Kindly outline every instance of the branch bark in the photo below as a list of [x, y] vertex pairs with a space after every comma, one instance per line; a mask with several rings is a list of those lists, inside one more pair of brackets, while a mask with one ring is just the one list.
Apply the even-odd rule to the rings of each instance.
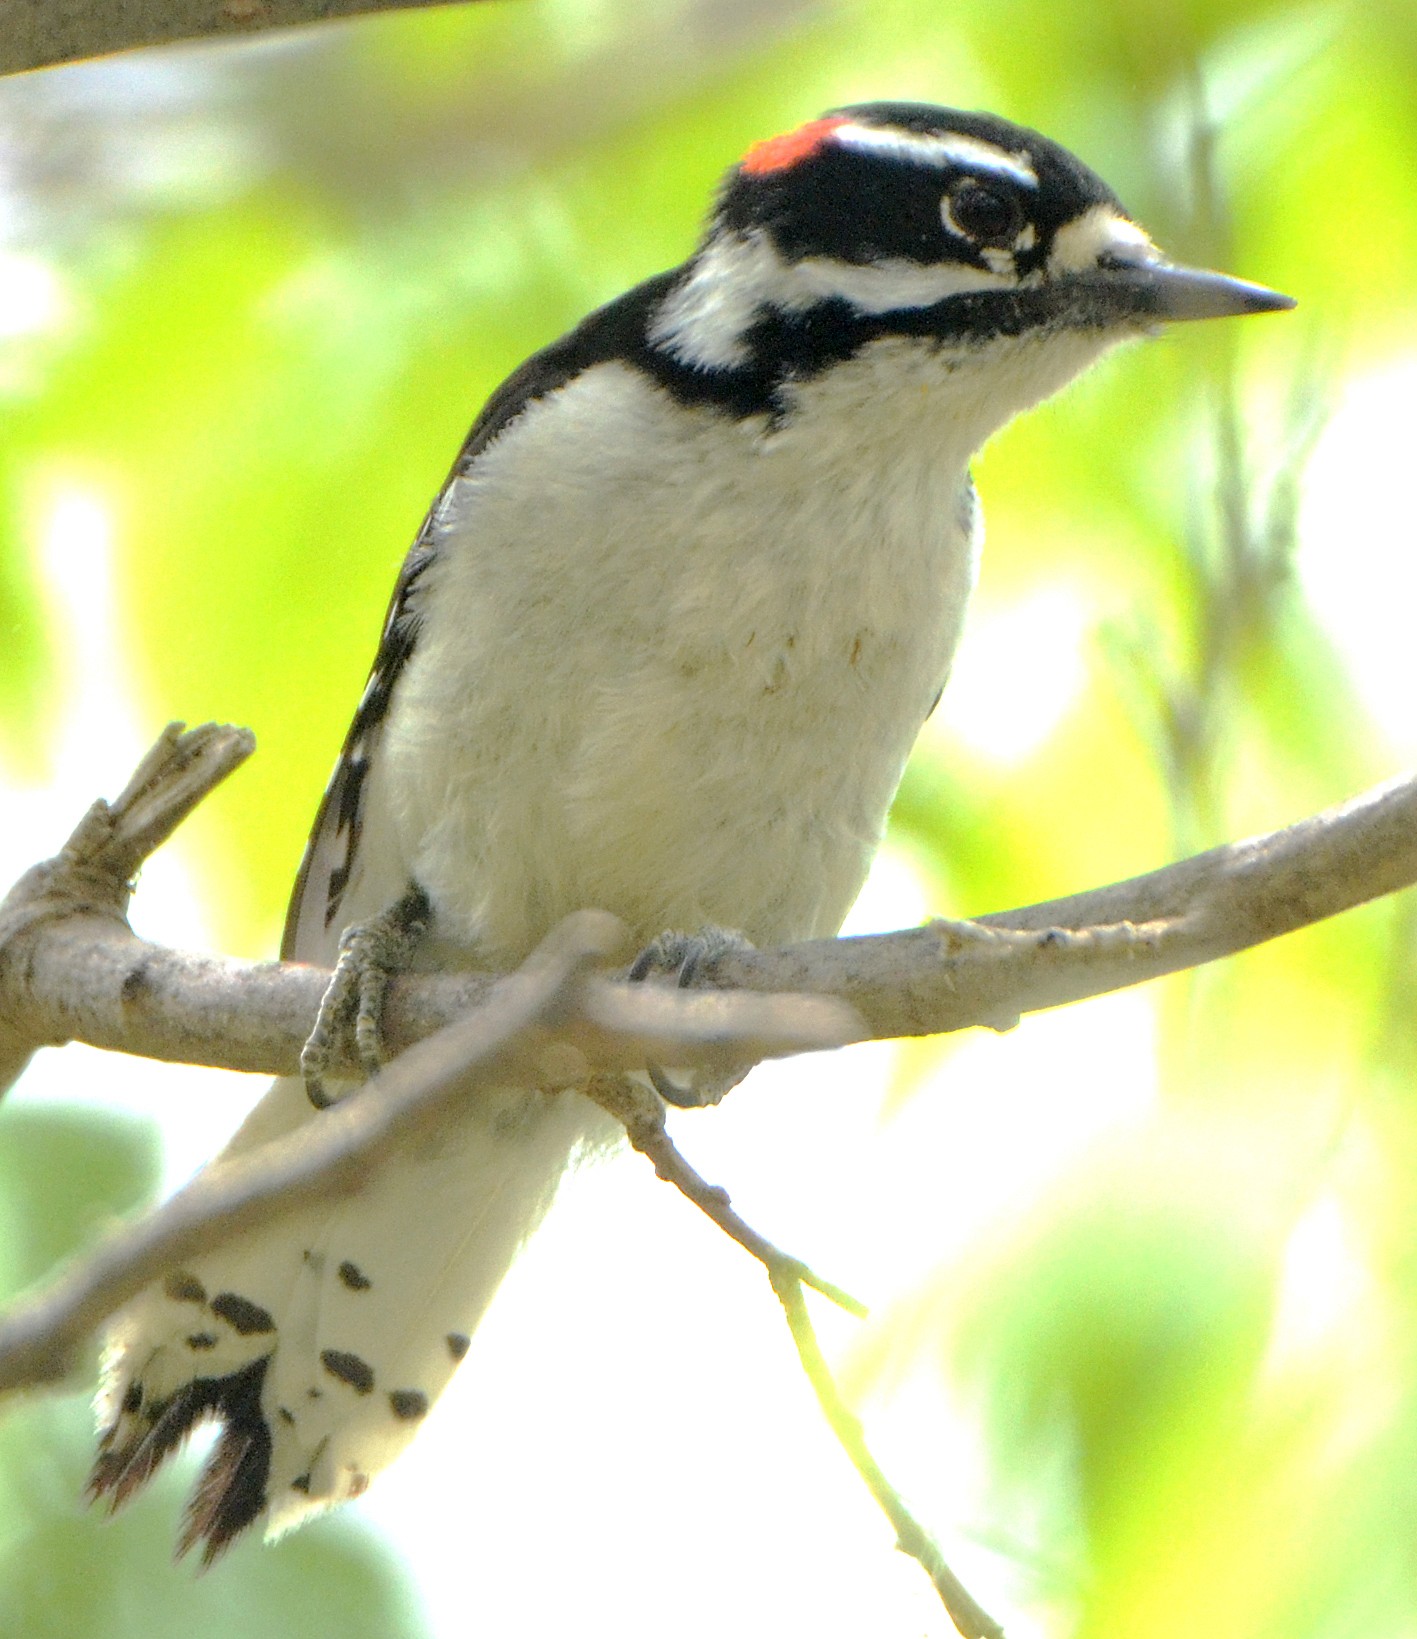
[[[704, 988], [682, 996], [597, 976], [586, 988], [578, 1045], [594, 1070], [617, 1071], [651, 1060], [723, 1068], [737, 1056], [769, 1056], [792, 1011], [794, 1028], [831, 1042], [944, 1033], [972, 1026], [1008, 1029], [1023, 1014], [1104, 993], [1229, 955], [1417, 882], [1417, 777], [1406, 777], [1274, 833], [1214, 849], [1151, 873], [1079, 894], [981, 917], [870, 937], [817, 941], [773, 951], [728, 953], [700, 977]], [[293, 1074], [329, 975], [324, 970], [276, 963], [250, 964], [158, 947], [135, 937], [124, 920], [128, 881], [140, 856], [250, 751], [242, 731], [207, 727], [182, 737], [174, 726], [149, 756], [137, 805], [92, 811], [58, 857], [27, 872], [0, 907], [0, 1074], [21, 1064], [34, 1047], [74, 1040], [143, 1056], [273, 1074]], [[384, 1022], [390, 1049], [401, 1050], [486, 1001], [496, 974], [409, 976], [392, 985]], [[847, 1004], [854, 1012], [809, 1020], [794, 1010], [808, 997]], [[165, 829], [155, 829], [167, 799], [152, 786], [166, 757], [174, 779]]]
[[350, 1097], [293, 1135], [202, 1173], [148, 1218], [110, 1234], [98, 1248], [32, 1299], [16, 1304], [0, 1322], [0, 1393], [61, 1378], [74, 1366], [79, 1347], [104, 1319], [163, 1273], [256, 1223], [264, 1224], [318, 1200], [357, 1192], [385, 1155], [437, 1121], [453, 1102], [479, 1087], [519, 1079], [543, 1085], [576, 1068], [573, 1062], [550, 1063], [542, 1051], [546, 1030], [573, 1009], [576, 992], [589, 965], [615, 951], [624, 934], [614, 919], [592, 911], [570, 919], [477, 1011], [400, 1056], [377, 1080], [377, 1097]]
[[440, 4], [447, 0], [9, 0], [0, 32], [0, 75], [143, 47], [196, 39], [214, 39], [306, 25], [373, 12], [384, 12]]

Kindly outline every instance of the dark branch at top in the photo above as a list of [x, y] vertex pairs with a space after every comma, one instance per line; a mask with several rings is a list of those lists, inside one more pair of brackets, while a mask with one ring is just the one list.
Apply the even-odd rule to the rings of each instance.
[[311, 24], [373, 12], [401, 10], [444, 2], [440, 0], [84, 0], [84, 4], [59, 4], [54, 0], [7, 0], [0, 29], [0, 74], [8, 74], [143, 47], [195, 39], [210, 40]]

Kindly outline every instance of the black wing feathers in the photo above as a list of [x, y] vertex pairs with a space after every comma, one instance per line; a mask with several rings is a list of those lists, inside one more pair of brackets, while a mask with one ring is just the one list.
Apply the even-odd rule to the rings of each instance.
[[[425, 518], [396, 583], [373, 667], [321, 804], [294, 884], [281, 946], [282, 960], [311, 954], [301, 933], [317, 922], [322, 933], [335, 924], [359, 847], [368, 772], [398, 680], [416, 645], [421, 622], [416, 595], [421, 578], [436, 559], [440, 546], [439, 509], [450, 483], [468, 474], [483, 450], [533, 403], [593, 364], [620, 357], [635, 359], [645, 350], [646, 319], [650, 310], [678, 271], [643, 284], [589, 316], [572, 332], [532, 356], [496, 389], [473, 424], [437, 500]], [[309, 894], [320, 896], [307, 909], [305, 902]]]
[[318, 810], [292, 891], [281, 946], [281, 958], [288, 961], [308, 953], [297, 949], [308, 892], [322, 895], [319, 926], [326, 930], [334, 922], [351, 873], [361, 834], [365, 786], [372, 758], [397, 680], [414, 648], [420, 621], [412, 596], [419, 581], [435, 557], [431, 512], [400, 571], [387, 613], [375, 661]]

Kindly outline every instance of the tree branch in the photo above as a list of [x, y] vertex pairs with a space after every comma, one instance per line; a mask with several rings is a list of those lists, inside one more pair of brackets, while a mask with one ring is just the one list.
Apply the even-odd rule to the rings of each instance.
[[[644, 1050], [633, 1024], [630, 1043], [619, 1041], [587, 1002], [590, 968], [624, 951], [625, 929], [615, 918], [591, 910], [566, 919], [518, 971], [497, 982], [481, 1007], [400, 1055], [369, 1085], [367, 1095], [348, 1098], [297, 1132], [201, 1174], [147, 1219], [115, 1232], [36, 1297], [15, 1307], [0, 1322], [0, 1392], [60, 1378], [72, 1367], [78, 1347], [108, 1315], [164, 1272], [242, 1232], [312, 1203], [357, 1192], [385, 1159], [479, 1088], [511, 1084], [551, 1090], [586, 1084], [591, 1074], [577, 1041], [593, 1045], [598, 1059], [633, 1058]], [[805, 1033], [794, 1029], [762, 1043], [779, 1052], [823, 1045], [809, 1022]], [[661, 996], [674, 1009], [676, 996]]]
[[[1274, 833], [1214, 849], [1128, 881], [1028, 907], [878, 936], [818, 941], [772, 951], [726, 953], [687, 996], [599, 977], [587, 982], [573, 1042], [597, 1071], [623, 1070], [651, 1060], [722, 1068], [734, 1056], [766, 1056], [790, 1009], [794, 1028], [834, 1041], [944, 1033], [975, 1025], [1007, 1029], [1023, 1014], [1103, 993], [1231, 954], [1417, 881], [1417, 779], [1410, 776]], [[185, 735], [168, 729], [123, 797], [90, 812], [58, 857], [28, 871], [0, 906], [0, 1067], [14, 1071], [36, 1046], [74, 1040], [149, 1057], [274, 1074], [293, 1074], [328, 978], [326, 971], [294, 964], [253, 964], [165, 949], [136, 938], [122, 919], [130, 878], [141, 856], [251, 749], [242, 731], [209, 727]], [[384, 1022], [390, 1049], [400, 1050], [476, 1007], [492, 992], [495, 974], [409, 975], [392, 985]], [[858, 1017], [849, 1025], [839, 1013], [809, 1021], [795, 1009], [808, 997], [848, 1003]]]
[[730, 952], [713, 970], [715, 985], [835, 995], [857, 1008], [872, 1039], [944, 1033], [977, 1024], [1006, 1030], [1022, 1015], [1126, 987], [1239, 952], [1417, 883], [1417, 776], [1405, 776], [1280, 830], [1216, 848], [1152, 872], [1092, 890], [963, 922], [940, 922], [889, 935], [815, 942], [772, 952]]
[[[733, 1211], [726, 1192], [708, 1185], [685, 1161], [666, 1134], [662, 1100], [626, 1077], [590, 1076], [585, 1059], [567, 1037], [607, 1034], [588, 1002], [592, 966], [613, 959], [625, 944], [626, 928], [604, 912], [584, 911], [566, 919], [518, 972], [498, 981], [483, 1006], [399, 1055], [367, 1088], [281, 1139], [203, 1173], [146, 1218], [117, 1230], [38, 1293], [0, 1316], [0, 1394], [60, 1380], [73, 1368], [86, 1341], [107, 1317], [163, 1274], [251, 1227], [364, 1189], [386, 1159], [450, 1116], [458, 1103], [482, 1089], [511, 1084], [565, 1092], [579, 1087], [623, 1122], [635, 1148], [766, 1268], [817, 1397], [849, 1456], [896, 1528], [899, 1546], [923, 1564], [964, 1639], [997, 1639], [1002, 1632], [969, 1595], [873, 1459], [859, 1422], [837, 1391], [811, 1324], [802, 1289], [810, 1285], [859, 1316], [864, 1306], [761, 1237]], [[822, 1045], [804, 1037], [775, 1043], [778, 1048]], [[696, 1000], [669, 994], [671, 1010]]]
[[373, 12], [383, 12], [447, 3], [443, 0], [81, 0], [9, 0], [0, 32], [0, 75], [142, 47], [196, 39], [213, 39], [306, 25]]
[[[165, 729], [115, 802], [96, 801], [56, 856], [26, 871], [0, 904], [0, 1091], [11, 1083], [35, 1047], [73, 1040], [161, 1059], [275, 1074], [295, 1073], [330, 973], [304, 964], [250, 963], [164, 949], [135, 937], [125, 919], [133, 878], [144, 857], [167, 838], [194, 806], [253, 752], [255, 741], [247, 730], [208, 724], [189, 731], [176, 722]], [[559, 1030], [559, 1050], [579, 1063], [581, 1072], [635, 1068], [654, 1058], [719, 1072], [747, 1060], [858, 1040], [863, 1026], [847, 1006], [827, 998], [690, 993], [590, 979], [578, 1008]], [[470, 1013], [496, 993], [500, 976], [483, 974], [395, 984], [386, 1036], [393, 1054]], [[336, 1068], [363, 1074], [351, 1059], [337, 1061]]]

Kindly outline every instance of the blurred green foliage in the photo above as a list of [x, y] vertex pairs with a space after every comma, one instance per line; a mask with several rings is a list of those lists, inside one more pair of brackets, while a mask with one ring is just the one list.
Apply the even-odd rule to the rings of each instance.
[[[1021, 756], [995, 758], [945, 721], [929, 731], [896, 807], [892, 840], [928, 875], [939, 910], [984, 911], [1129, 875], [1194, 846], [1282, 823], [1391, 772], [1392, 746], [1360, 712], [1346, 666], [1293, 572], [1293, 508], [1306, 436], [1363, 369], [1417, 353], [1417, 10], [1409, 0], [1297, 7], [1254, 0], [1000, 0], [985, 9], [906, 0], [779, 4], [531, 0], [368, 21], [276, 45], [164, 53], [165, 80], [124, 62], [61, 70], [0, 91], [21, 253], [44, 257], [67, 293], [68, 321], [15, 345], [0, 453], [0, 753], [13, 772], [44, 773], [67, 665], [35, 565], [49, 507], [65, 489], [93, 489], [115, 516], [123, 631], [148, 719], [221, 717], [255, 727], [261, 756], [186, 829], [225, 946], [268, 954], [314, 803], [361, 685], [394, 569], [478, 404], [509, 368], [600, 300], [685, 254], [716, 174], [749, 141], [838, 102], [886, 95], [985, 106], [1048, 131], [1093, 162], [1167, 247], [1299, 294], [1297, 317], [1138, 349], [1000, 436], [979, 467], [991, 531], [977, 620], [1059, 587], [1085, 610], [1084, 678], [1047, 734]], [[953, 1256], [876, 1333], [867, 1376], [925, 1363], [969, 1396], [990, 1436], [1001, 1518], [1040, 1522], [1018, 1565], [1054, 1633], [1275, 1639], [1417, 1632], [1411, 1454], [1417, 1439], [1413, 1042], [1417, 929], [1408, 904], [1381, 904], [1162, 990], [1161, 1109], [1048, 1191], [1028, 1219]], [[70, 1516], [85, 1461], [73, 1404], [33, 1410], [9, 1425], [0, 1459], [0, 1633], [165, 1632], [140, 1590], [173, 1507], [94, 1535]], [[20, 1286], [147, 1187], [141, 1148], [125, 1129], [6, 1114], [0, 1124], [6, 1274]], [[386, 1574], [328, 1535], [288, 1556], [242, 1560], [240, 1608], [203, 1589], [173, 1604], [172, 1632], [283, 1632], [319, 1591], [332, 1633], [400, 1633]], [[1303, 1238], [1337, 1222], [1346, 1254], [1337, 1322], [1296, 1342], [1283, 1321]], [[1413, 524], [1354, 495], [1354, 527], [1412, 549]], [[1045, 694], [1050, 657], [1020, 649], [1013, 680]], [[949, 1043], [912, 1053], [911, 1094], [954, 1053]]]

